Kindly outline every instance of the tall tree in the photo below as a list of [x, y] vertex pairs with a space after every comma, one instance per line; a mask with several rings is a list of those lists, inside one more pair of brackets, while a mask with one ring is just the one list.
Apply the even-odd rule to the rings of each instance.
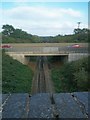
[[5, 24], [7, 25], [3, 25], [2, 29], [3, 29], [2, 33], [7, 36], [9, 36], [14, 33], [15, 30], [13, 26], [11, 25]]

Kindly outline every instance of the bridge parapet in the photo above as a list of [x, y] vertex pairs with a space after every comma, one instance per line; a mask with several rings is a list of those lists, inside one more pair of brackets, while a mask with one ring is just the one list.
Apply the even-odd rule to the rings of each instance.
[[7, 50], [7, 52], [18, 52], [16, 53], [24, 52], [22, 53], [26, 52], [37, 53], [41, 53], [39, 54], [43, 53], [41, 54], [46, 53], [88, 53], [88, 48], [86, 47], [77, 48], [65, 47], [61, 46], [63, 47], [57, 47], [53, 46], [55, 47], [51, 46], [53, 47], [22, 47], [18, 48], [20, 47], [17, 48], [13, 47]]
[[28, 118], [26, 119], [35, 118], [58, 118], [75, 118], [73, 119], [82, 118], [80, 119], [86, 118], [84, 119], [88, 118], [89, 113], [88, 108], [89, 103], [88, 98], [88, 96], [89, 92], [76, 92], [72, 93], [54, 93], [53, 96], [53, 102], [51, 96], [49, 93], [42, 93], [34, 95], [30, 97], [28, 93], [24, 93], [4, 94], [2, 96], [2, 105], [3, 109], [2, 114], [2, 118], [8, 118], [6, 119], [13, 118]]

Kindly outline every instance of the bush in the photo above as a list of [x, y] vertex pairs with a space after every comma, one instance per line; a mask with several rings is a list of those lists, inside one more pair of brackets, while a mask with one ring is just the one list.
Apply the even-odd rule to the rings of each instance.
[[[61, 69], [57, 69], [53, 68], [51, 71], [52, 75], [51, 73], [52, 80], [53, 80], [56, 91], [57, 92], [67, 92], [82, 91], [87, 91], [89, 89], [88, 82], [89, 78], [88, 75], [89, 71], [88, 62], [88, 57], [75, 61], [69, 63], [65, 63], [62, 67], [59, 68]], [[90, 60], [90, 57], [89, 58]]]
[[87, 70], [86, 72], [84, 68], [83, 67], [80, 71], [75, 73], [74, 75], [74, 79], [77, 83], [78, 90], [83, 90], [87, 91], [88, 89], [88, 77]]

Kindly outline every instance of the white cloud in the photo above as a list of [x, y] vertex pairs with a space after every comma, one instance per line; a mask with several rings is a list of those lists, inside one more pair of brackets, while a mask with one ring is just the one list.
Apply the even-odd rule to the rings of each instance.
[[63, 33], [61, 34], [67, 34], [73, 32], [73, 30], [75, 27], [77, 23], [77, 20], [82, 18], [83, 16], [83, 14], [79, 11], [69, 8], [68, 9], [60, 8], [53, 8], [45, 7], [37, 6], [39, 7], [31, 6], [33, 7], [27, 6], [20, 6], [13, 8], [5, 10], [7, 9], [4, 9], [3, 12], [3, 22], [1, 23], [6, 24], [12, 24], [16, 29], [17, 27], [22, 29], [28, 32], [28, 33], [40, 35], [55, 35]]
[[59, 18], [65, 15], [70, 15], [72, 17], [77, 17], [77, 18], [82, 16], [82, 14], [78, 11], [71, 9], [67, 9], [57, 8], [53, 8], [39, 7], [31, 7], [25, 6], [27, 7], [23, 6], [25, 7], [18, 7], [5, 11], [7, 10], [3, 11], [3, 14], [10, 16], [15, 18], [15, 16], [17, 20], [20, 16], [24, 18], [24, 16], [28, 18], [33, 17], [37, 18], [40, 17], [53, 18], [58, 17]]

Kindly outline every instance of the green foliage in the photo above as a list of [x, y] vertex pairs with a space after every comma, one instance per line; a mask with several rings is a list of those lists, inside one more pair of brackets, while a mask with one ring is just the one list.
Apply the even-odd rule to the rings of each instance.
[[82, 28], [84, 29], [74, 29], [75, 36], [77, 40], [77, 41], [82, 42], [88, 42], [88, 35], [90, 34], [90, 30], [86, 28]]
[[3, 25], [2, 30], [3, 28], [2, 35], [2, 42], [5, 43], [24, 43], [28, 42], [31, 43], [33, 39], [32, 40], [32, 35], [27, 33], [27, 32], [21, 30], [23, 29], [16, 29], [11, 25]]
[[3, 34], [2, 38], [2, 42], [5, 43], [11, 43], [9, 42], [14, 43], [43, 43], [41, 42], [47, 43], [45, 42], [50, 43], [63, 43], [67, 42], [65, 43], [81, 42], [88, 42], [88, 36], [90, 36], [90, 30], [85, 28], [81, 29], [74, 29], [74, 34], [66, 35], [61, 35], [59, 34], [53, 37], [51, 36], [39, 37], [41, 36], [33, 35], [29, 34], [21, 29], [16, 29], [11, 25], [3, 25], [2, 30], [3, 28], [2, 34]]
[[[51, 74], [52, 72], [51, 78], [52, 76], [52, 80], [54, 81], [55, 88], [57, 93], [58, 92], [66, 92], [81, 91], [88, 91], [89, 89], [88, 83], [89, 79], [88, 72], [89, 74], [88, 59], [87, 57], [76, 61], [74, 61], [70, 63], [66, 63], [61, 67], [59, 68], [61, 69], [57, 69], [53, 68]], [[90, 57], [89, 58], [90, 60]]]
[[32, 80], [33, 74], [32, 70], [25, 65], [24, 65], [19, 62], [15, 60], [14, 60], [3, 52], [2, 55], [2, 91], [3, 93], [7, 93], [12, 92], [10, 93], [23, 92], [27, 92], [29, 93], [31, 89]]
[[25, 42], [31, 43], [32, 40], [31, 39], [27, 39], [15, 38], [2, 35], [2, 42], [5, 43], [27, 43]]
[[79, 89], [80, 90], [88, 90], [88, 85], [87, 81], [88, 79], [88, 75], [87, 70], [86, 72], [84, 68], [80, 70], [78, 71], [80, 72], [75, 72], [74, 76], [75, 78], [76, 83], [77, 81], [77, 86]]
[[3, 32], [2, 33], [7, 36], [11, 36], [9, 35], [13, 34], [14, 30], [15, 30], [13, 26], [11, 25], [5, 24], [7, 25], [3, 25], [2, 30], [3, 28]]

